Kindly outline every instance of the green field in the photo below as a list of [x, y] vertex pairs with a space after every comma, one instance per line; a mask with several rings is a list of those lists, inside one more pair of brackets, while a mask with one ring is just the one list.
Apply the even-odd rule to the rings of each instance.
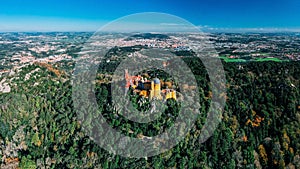
[[285, 60], [281, 60], [277, 58], [258, 58], [254, 60], [256, 61], [260, 61], [258, 62], [267, 61], [273, 61], [278, 62], [287, 61]]
[[229, 58], [225, 56], [220, 56], [219, 58], [223, 59], [225, 62], [240, 62], [255, 61], [259, 62], [268, 61], [280, 62], [289, 61], [287, 60], [283, 60], [276, 58], [260, 58], [248, 60], [242, 59]]

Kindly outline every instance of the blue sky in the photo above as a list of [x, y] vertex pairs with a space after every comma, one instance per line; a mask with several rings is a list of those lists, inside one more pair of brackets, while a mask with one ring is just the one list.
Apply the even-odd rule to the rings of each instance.
[[103, 1], [99, 0], [29, 0], [3, 0], [0, 4], [0, 31], [94, 31], [105, 24], [120, 17], [135, 13], [144, 12], [160, 12], [172, 14], [183, 18], [189, 21], [195, 25], [215, 29], [264, 29], [268, 30], [275, 29], [300, 29], [300, 0], [236, 0], [208, 0], [204, 1], [200, 0], [118, 0]]

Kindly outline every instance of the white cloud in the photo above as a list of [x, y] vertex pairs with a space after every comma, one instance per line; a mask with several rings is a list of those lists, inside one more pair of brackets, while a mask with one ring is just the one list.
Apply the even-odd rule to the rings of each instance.
[[211, 27], [206, 25], [204, 26], [198, 25], [200, 26], [196, 26], [202, 31], [207, 32], [222, 32], [243, 33], [247, 32], [262, 33], [268, 33], [285, 32], [300, 32], [300, 28], [271, 28], [273, 27], [267, 28], [227, 28], [229, 27], [225, 28]]

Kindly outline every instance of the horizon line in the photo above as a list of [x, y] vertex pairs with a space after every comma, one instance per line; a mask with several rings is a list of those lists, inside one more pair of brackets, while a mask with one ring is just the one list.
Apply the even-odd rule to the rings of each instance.
[[[216, 28], [208, 27], [210, 28], [205, 28], [201, 27], [203, 28], [199, 28], [199, 33], [203, 32], [204, 33], [300, 33], [300, 28]], [[0, 30], [0, 33], [69, 33], [95, 33], [99, 31], [95, 30]], [[148, 32], [154, 32], [150, 30], [149, 30]], [[142, 32], [146, 32], [148, 31], [144, 31]], [[164, 33], [163, 30], [162, 33]], [[182, 33], [182, 32], [183, 31], [179, 32]], [[185, 32], [188, 33], [188, 31]], [[168, 32], [171, 33], [173, 32]]]

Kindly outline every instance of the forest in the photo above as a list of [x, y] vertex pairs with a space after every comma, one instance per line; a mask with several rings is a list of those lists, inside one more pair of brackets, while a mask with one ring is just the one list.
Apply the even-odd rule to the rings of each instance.
[[[10, 77], [16, 85], [12, 87], [12, 93], [0, 94], [0, 160], [1, 168], [10, 168], [15, 165], [21, 168], [149, 168], [157, 169], [164, 168], [224, 168], [228, 169], [241, 168], [282, 169], [287, 167], [300, 169], [300, 62], [275, 62], [271, 61], [257, 62], [223, 62], [226, 75], [226, 93], [221, 93], [221, 97], [226, 97], [226, 104], [222, 115], [222, 119], [211, 137], [205, 143], [199, 143], [198, 138], [207, 116], [212, 94], [208, 76], [204, 66], [199, 59], [192, 57], [183, 57], [184, 62], [190, 67], [198, 83], [201, 112], [193, 127], [179, 144], [162, 154], [146, 158], [127, 158], [117, 155], [111, 154], [102, 148], [86, 135], [74, 109], [72, 97], [72, 84], [71, 75], [67, 72], [69, 64], [62, 62], [55, 66], [43, 64], [34, 64], [23, 68], [18, 74], [19, 78]], [[171, 126], [178, 115], [179, 104], [172, 100], [167, 101], [168, 107], [161, 117], [151, 123], [145, 124], [136, 123], [118, 115], [110, 101], [111, 93], [110, 82], [95, 84], [95, 95], [97, 99], [99, 113], [103, 115], [111, 127], [130, 137], [151, 136], [157, 135]], [[27, 73], [37, 69], [41, 70], [32, 74], [28, 80], [24, 80]], [[132, 96], [131, 100], [137, 99]]]

